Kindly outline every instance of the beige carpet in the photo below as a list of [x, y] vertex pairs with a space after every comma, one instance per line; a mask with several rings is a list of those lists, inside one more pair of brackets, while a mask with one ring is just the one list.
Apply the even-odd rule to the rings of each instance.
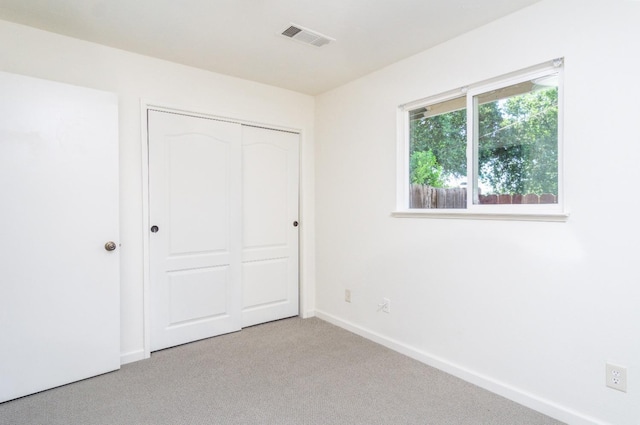
[[240, 332], [209, 339], [153, 353], [151, 359], [123, 366], [121, 370], [16, 400], [0, 404], [0, 425], [92, 425], [102, 424], [141, 425], [258, 424], [289, 425], [318, 425], [351, 424], [374, 425], [462, 425], [528, 425], [561, 424], [555, 420], [498, 396], [318, 319], [293, 318], [248, 328]]

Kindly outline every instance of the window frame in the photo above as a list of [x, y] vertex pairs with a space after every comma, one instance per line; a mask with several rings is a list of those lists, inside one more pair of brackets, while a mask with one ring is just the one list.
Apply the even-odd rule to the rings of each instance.
[[[564, 97], [563, 59], [555, 59], [548, 62], [516, 72], [401, 105], [398, 109], [398, 141], [397, 206], [392, 215], [396, 217], [458, 218], [466, 218], [512, 220], [565, 221], [568, 217], [566, 198], [564, 187], [563, 147]], [[558, 199], [557, 204], [508, 204], [490, 205], [474, 203], [478, 192], [477, 178], [478, 136], [476, 129], [478, 124], [477, 110], [474, 106], [475, 96], [502, 88], [551, 75], [558, 74]], [[425, 209], [409, 207], [409, 176], [410, 128], [409, 115], [411, 110], [432, 105], [466, 96], [467, 132], [467, 208], [451, 209]]]

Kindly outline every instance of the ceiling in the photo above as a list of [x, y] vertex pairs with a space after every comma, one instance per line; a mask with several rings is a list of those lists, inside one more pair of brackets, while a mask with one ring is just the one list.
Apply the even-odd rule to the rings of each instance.
[[[0, 0], [0, 19], [10, 21], [133, 52], [313, 95], [326, 91], [412, 55], [532, 4], [540, 0], [205, 0]], [[328, 45], [317, 47], [293, 41], [279, 34], [293, 23], [336, 39]]]

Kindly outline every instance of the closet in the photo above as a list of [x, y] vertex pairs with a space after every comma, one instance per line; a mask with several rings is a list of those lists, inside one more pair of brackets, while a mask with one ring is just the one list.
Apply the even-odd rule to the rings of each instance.
[[149, 243], [150, 343], [153, 351], [196, 340], [239, 330], [246, 326], [298, 315], [298, 229], [299, 133], [259, 127], [200, 116], [150, 109], [148, 115], [149, 187]]

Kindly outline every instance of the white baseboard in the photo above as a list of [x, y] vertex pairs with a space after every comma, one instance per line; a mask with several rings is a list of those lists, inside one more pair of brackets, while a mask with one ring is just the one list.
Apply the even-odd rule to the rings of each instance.
[[584, 415], [546, 399], [531, 394], [487, 376], [482, 375], [417, 349], [408, 345], [349, 322], [327, 313], [315, 309], [315, 316], [330, 323], [354, 333], [421, 362], [450, 374], [492, 392], [563, 422], [573, 425], [612, 425], [609, 423], [600, 421], [591, 417]]
[[306, 311], [302, 311], [300, 315], [301, 318], [305, 319], [313, 317], [315, 317], [315, 310], [310, 310]]
[[122, 365], [134, 362], [145, 359], [146, 357], [143, 349], [139, 349], [141, 350], [137, 350], [126, 353], [121, 353], [120, 360], [121, 365]]

